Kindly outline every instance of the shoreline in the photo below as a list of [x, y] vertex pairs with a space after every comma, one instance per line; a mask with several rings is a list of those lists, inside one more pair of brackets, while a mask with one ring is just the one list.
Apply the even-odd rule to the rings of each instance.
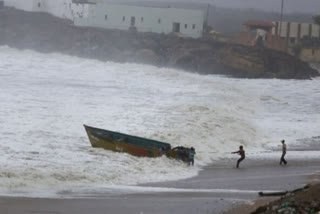
[[289, 165], [285, 166], [279, 166], [277, 162], [271, 163], [268, 161], [256, 161], [248, 160], [242, 164], [242, 168], [236, 169], [228, 165], [231, 162], [221, 161], [217, 162], [203, 169], [198, 176], [188, 179], [171, 182], [144, 184], [136, 187], [149, 188], [151, 191], [133, 193], [131, 194], [119, 194], [89, 193], [78, 198], [68, 199], [62, 197], [58, 199], [15, 197], [0, 197], [0, 210], [5, 211], [4, 214], [51, 213], [67, 214], [72, 213], [84, 214], [89, 213], [103, 214], [107, 211], [111, 213], [174, 213], [178, 214], [189, 213], [223, 213], [227, 212], [232, 213], [232, 209], [238, 209], [238, 207], [248, 207], [250, 208], [260, 206], [270, 202], [269, 198], [265, 201], [259, 200], [258, 191], [288, 190], [289, 191], [302, 187], [309, 183], [308, 178], [311, 176], [319, 169], [320, 159], [304, 161], [302, 160], [289, 160]]

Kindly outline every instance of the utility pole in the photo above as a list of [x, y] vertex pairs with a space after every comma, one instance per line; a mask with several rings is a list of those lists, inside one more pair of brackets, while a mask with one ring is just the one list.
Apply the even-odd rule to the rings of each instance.
[[281, 37], [282, 27], [283, 15], [284, 1], [285, 0], [282, 0], [281, 9], [280, 24], [279, 36]]
[[209, 21], [210, 6], [210, 2], [207, 6], [206, 19], [206, 31], [208, 31]]

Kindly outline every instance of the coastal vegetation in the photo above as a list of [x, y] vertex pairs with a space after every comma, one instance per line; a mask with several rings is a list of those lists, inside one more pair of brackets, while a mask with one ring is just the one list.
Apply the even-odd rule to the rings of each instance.
[[298, 43], [294, 44], [291, 48], [291, 49], [295, 57], [300, 57], [302, 51], [302, 47], [301, 43]]
[[320, 25], [320, 15], [318, 15], [314, 17], [314, 22], [319, 25]]

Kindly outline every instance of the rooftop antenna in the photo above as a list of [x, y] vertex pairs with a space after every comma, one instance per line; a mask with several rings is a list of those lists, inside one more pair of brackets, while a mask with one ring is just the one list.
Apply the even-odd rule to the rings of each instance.
[[284, 0], [282, 0], [281, 9], [280, 24], [279, 36], [281, 37], [282, 29], [283, 14], [284, 2]]

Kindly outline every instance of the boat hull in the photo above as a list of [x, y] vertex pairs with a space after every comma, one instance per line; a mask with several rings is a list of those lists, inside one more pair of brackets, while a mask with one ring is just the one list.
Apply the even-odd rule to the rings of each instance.
[[128, 135], [124, 134], [96, 128], [84, 125], [86, 131], [90, 142], [93, 147], [102, 148], [113, 151], [118, 152], [123, 152], [128, 153], [132, 155], [146, 157], [158, 157], [162, 155], [164, 150], [170, 150], [170, 144], [164, 143], [158, 141], [150, 140], [138, 137]]
[[115, 132], [110, 131], [96, 128], [84, 125], [86, 131], [90, 142], [93, 147], [102, 148], [113, 151], [118, 152], [122, 152], [141, 157], [158, 157], [164, 155], [170, 158], [172, 158], [186, 162], [189, 162], [189, 155], [190, 149], [181, 146], [173, 148], [172, 149], [170, 144], [158, 141]]

